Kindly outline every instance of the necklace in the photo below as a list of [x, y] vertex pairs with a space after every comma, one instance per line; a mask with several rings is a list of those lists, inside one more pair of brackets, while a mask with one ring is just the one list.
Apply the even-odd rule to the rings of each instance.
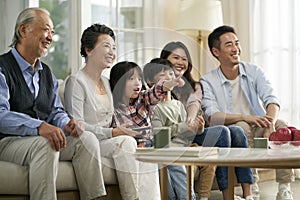
[[97, 84], [97, 89], [100, 95], [101, 94], [105, 94], [106, 93], [105, 88], [102, 81], [100, 79]]

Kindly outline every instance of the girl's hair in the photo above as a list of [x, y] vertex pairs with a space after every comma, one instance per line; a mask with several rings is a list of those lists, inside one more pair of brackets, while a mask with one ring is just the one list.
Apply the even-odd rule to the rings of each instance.
[[87, 58], [86, 49], [93, 50], [98, 40], [99, 35], [105, 34], [110, 35], [115, 41], [115, 36], [113, 30], [105, 25], [101, 24], [94, 24], [89, 27], [85, 29], [82, 35], [81, 40], [81, 49], [80, 53], [82, 57]]
[[186, 84], [182, 87], [181, 88], [177, 87], [173, 89], [174, 94], [178, 94], [176, 96], [176, 98], [184, 102], [186, 102], [190, 94], [191, 93], [195, 91], [196, 83], [199, 83], [199, 81], [195, 81], [192, 76], [191, 72], [193, 67], [191, 57], [189, 52], [186, 46], [181, 42], [177, 41], [178, 42], [170, 42], [165, 45], [162, 50], [160, 56], [160, 58], [167, 59], [172, 53], [175, 49], [183, 49], [187, 57], [188, 63], [188, 67], [186, 71], [184, 73], [182, 78], [185, 80]]
[[11, 47], [15, 47], [16, 44], [20, 42], [20, 38], [19, 27], [23, 24], [28, 24], [32, 23], [36, 19], [39, 14], [37, 11], [42, 12], [50, 16], [49, 12], [45, 9], [36, 7], [31, 7], [33, 8], [28, 8], [23, 10], [19, 15], [16, 21], [15, 27], [14, 34], [12, 41], [12, 43], [8, 46]]
[[115, 108], [119, 107], [119, 105], [122, 101], [124, 94], [126, 83], [127, 80], [134, 74], [134, 70], [137, 70], [142, 80], [141, 82], [143, 83], [143, 74], [141, 69], [137, 64], [133, 62], [124, 61], [116, 64], [112, 67], [110, 74], [110, 85], [112, 92], [113, 96], [113, 100]]
[[153, 86], [148, 84], [150, 83], [147, 82], [151, 82], [154, 83], [154, 77], [159, 73], [163, 71], [169, 70], [173, 70], [175, 72], [172, 64], [169, 60], [160, 58], [154, 58], [148, 63], [144, 66], [143, 70], [144, 78], [149, 87]]

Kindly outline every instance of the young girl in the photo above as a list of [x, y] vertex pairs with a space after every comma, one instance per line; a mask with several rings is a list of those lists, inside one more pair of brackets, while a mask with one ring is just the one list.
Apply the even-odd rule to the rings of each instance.
[[[115, 109], [114, 113], [114, 117], [112, 125], [113, 127], [125, 124], [127, 125], [127, 128], [133, 128], [147, 127], [151, 126], [150, 118], [150, 114], [153, 107], [155, 105], [164, 98], [168, 91], [172, 90], [176, 86], [183, 86], [183, 81], [180, 76], [174, 79], [170, 80], [162, 80], [152, 87], [146, 90], [143, 90], [143, 74], [141, 69], [136, 63], [124, 61], [125, 62], [120, 62], [113, 66], [110, 73], [110, 83], [111, 89], [113, 93], [113, 100]], [[138, 145], [141, 147], [152, 145], [152, 135], [150, 130], [142, 135], [144, 139], [142, 143]], [[136, 135], [137, 140], [141, 138], [141, 135]]]

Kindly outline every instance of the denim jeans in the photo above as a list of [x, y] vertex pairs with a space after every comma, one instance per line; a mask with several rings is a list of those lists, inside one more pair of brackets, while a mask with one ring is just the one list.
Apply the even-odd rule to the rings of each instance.
[[[221, 126], [216, 126], [205, 128], [204, 132], [200, 135], [196, 135], [193, 142], [203, 146], [229, 147], [248, 148], [248, 142], [247, 137], [242, 128], [238, 126], [231, 125], [227, 127], [219, 125]], [[254, 182], [252, 173], [251, 168], [235, 167], [235, 171], [238, 183], [247, 183], [251, 184]], [[221, 191], [228, 188], [228, 167], [217, 167], [216, 172], [216, 176], [219, 188]]]
[[[185, 166], [169, 165], [167, 166], [168, 172], [168, 200], [185, 200], [187, 196], [187, 191], [186, 184], [187, 186], [186, 175], [186, 171]], [[192, 199], [196, 199], [193, 188], [192, 189]]]

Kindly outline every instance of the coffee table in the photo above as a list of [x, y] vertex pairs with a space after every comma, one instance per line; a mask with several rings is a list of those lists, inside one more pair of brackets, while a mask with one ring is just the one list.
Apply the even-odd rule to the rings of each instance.
[[[147, 162], [157, 163], [161, 165], [162, 169], [160, 170], [162, 182], [161, 183], [161, 192], [163, 200], [167, 199], [167, 171], [166, 166], [171, 165], [185, 165], [187, 168], [187, 191], [191, 191], [192, 181], [192, 166], [210, 165], [212, 164], [218, 166], [228, 166], [228, 181], [229, 199], [234, 200], [234, 167], [268, 168], [300, 168], [300, 147], [292, 149], [273, 149], [251, 148], [219, 148], [219, 151], [217, 155], [202, 155], [198, 157], [176, 156], [154, 156], [150, 154], [146, 153], [140, 153], [136, 154], [136, 159], [140, 161]], [[187, 199], [190, 200], [191, 198], [191, 192], [187, 192]], [[170, 151], [173, 150], [171, 146]]]

